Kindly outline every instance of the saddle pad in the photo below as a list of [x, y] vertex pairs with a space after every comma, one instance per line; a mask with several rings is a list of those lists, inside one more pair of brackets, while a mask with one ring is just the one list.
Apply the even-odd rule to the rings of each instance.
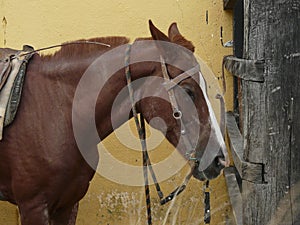
[[6, 60], [0, 60], [0, 92], [2, 88], [5, 85], [6, 81], [6, 80], [8, 77], [11, 71], [11, 64], [9, 56]]
[[7, 105], [5, 114], [4, 127], [7, 126], [12, 123], [16, 115], [18, 107], [20, 102], [23, 86], [23, 84], [26, 72], [27, 64], [28, 61], [26, 60], [24, 61], [23, 61], [18, 72], [13, 85]]
[[2, 89], [0, 93], [0, 140], [2, 140], [4, 124], [6, 111], [9, 101], [11, 94], [12, 89], [18, 73], [21, 66], [24, 61], [17, 57], [13, 59], [12, 59], [11, 63], [12, 65], [11, 72], [7, 79], [5, 84]]

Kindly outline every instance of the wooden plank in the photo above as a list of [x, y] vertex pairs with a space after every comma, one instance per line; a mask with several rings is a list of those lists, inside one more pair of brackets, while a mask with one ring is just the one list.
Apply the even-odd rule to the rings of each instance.
[[240, 78], [244, 80], [259, 82], [264, 82], [264, 61], [262, 60], [250, 60], [242, 59], [232, 56], [225, 56], [224, 59], [224, 64], [225, 68], [235, 76]]
[[299, 41], [300, 31], [299, 27], [300, 21], [299, 13], [300, 9], [299, 1], [285, 1], [275, 0], [271, 1], [245, 0], [245, 39], [244, 58], [251, 60], [256, 59], [265, 59], [265, 83], [242, 81], [243, 97], [242, 103], [244, 152], [244, 160], [264, 164], [264, 183], [258, 184], [243, 180], [243, 224], [259, 225], [264, 224], [272, 225], [276, 224], [295, 225], [299, 219], [299, 189], [295, 188], [300, 181], [300, 139], [298, 138], [300, 130], [299, 126], [300, 116], [298, 103], [300, 102], [299, 58], [300, 46]]
[[[259, 163], [264, 163], [264, 152], [266, 148], [265, 139], [262, 138], [262, 134], [268, 133], [266, 122], [266, 102], [267, 96], [265, 83], [251, 82], [242, 79], [242, 86], [243, 94], [241, 106], [242, 104], [243, 137], [244, 141], [244, 158], [248, 161]], [[244, 0], [244, 14], [245, 18], [244, 25], [244, 58], [251, 60], [262, 59], [264, 58], [264, 44], [263, 35], [266, 30], [266, 28], [262, 21], [264, 20], [263, 16], [258, 13], [260, 9], [256, 7], [257, 3], [262, 5], [268, 4], [264, 2], [256, 3], [256, 0]], [[253, 20], [256, 21], [254, 27]], [[253, 35], [251, 38], [248, 36]], [[254, 15], [257, 18], [253, 18]]]
[[233, 210], [234, 222], [237, 225], [243, 225], [242, 215], [243, 211], [242, 202], [242, 197], [238, 184], [235, 173], [232, 167], [227, 167], [229, 168], [224, 169], [224, 173], [228, 191], [231, 204]]
[[256, 183], [262, 183], [263, 181], [263, 165], [254, 163], [246, 162], [243, 157], [243, 139], [239, 130], [232, 112], [227, 112], [226, 115], [226, 125], [227, 127], [231, 151], [235, 166], [240, 175], [242, 179], [250, 181]]
[[[264, 195], [264, 192], [267, 191], [271, 192], [273, 187], [269, 184], [256, 184], [243, 180], [242, 182], [243, 190], [242, 194], [243, 208], [243, 219], [244, 225], [256, 225], [260, 224], [269, 225], [268, 222], [264, 222], [262, 218], [263, 214], [267, 211], [260, 211], [260, 209], [265, 209], [273, 207], [271, 202], [271, 198], [270, 200], [267, 195]], [[281, 223], [277, 224], [278, 225]]]

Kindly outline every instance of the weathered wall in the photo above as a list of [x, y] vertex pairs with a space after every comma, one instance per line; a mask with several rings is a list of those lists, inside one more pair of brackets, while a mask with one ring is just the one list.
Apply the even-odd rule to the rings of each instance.
[[[32, 0], [28, 1], [14, 0], [0, 0], [0, 18], [2, 23], [0, 29], [0, 47], [21, 48], [23, 44], [29, 44], [38, 48], [76, 39], [100, 36], [120, 35], [132, 38], [145, 36], [149, 36], [148, 19], [152, 20], [161, 30], [166, 31], [171, 23], [176, 21], [180, 30], [188, 39], [193, 41], [196, 47], [196, 54], [203, 59], [212, 70], [216, 77], [209, 77], [210, 92], [214, 93], [221, 75], [221, 65], [223, 55], [231, 54], [231, 49], [226, 49], [220, 45], [220, 27], [223, 26], [223, 36], [226, 41], [231, 39], [231, 14], [222, 10], [222, 1], [212, 0], [193, 1], [189, 0], [154, 0], [150, 1], [142, 0], [135, 0], [123, 1], [119, 0], [103, 1], [92, 0], [88, 1], [62, 1], [56, 0], [48, 1]], [[145, 224], [145, 211], [143, 191], [143, 187], [134, 187], [110, 181], [103, 176], [97, 174], [91, 184], [88, 195], [81, 201], [77, 225], [110, 224]], [[186, 191], [178, 198], [173, 206], [169, 204], [162, 207], [158, 205], [158, 199], [153, 188], [152, 200], [154, 207], [153, 212], [155, 224], [203, 224], [203, 183], [192, 179]], [[211, 182], [211, 192], [212, 224], [223, 224], [229, 215], [230, 208], [223, 176]], [[115, 135], [111, 135], [105, 142], [105, 146], [115, 158], [132, 165], [141, 165], [141, 153], [132, 151], [123, 146]], [[0, 203], [0, 225], [16, 225], [18, 220], [16, 208], [6, 203]], [[166, 158], [175, 150], [164, 140], [151, 154], [154, 162], [158, 162]], [[165, 192], [171, 191], [181, 182], [187, 171], [185, 167], [178, 174], [163, 182], [162, 187]], [[226, 96], [227, 108], [232, 109], [231, 77], [226, 77], [228, 88]], [[110, 166], [105, 159], [102, 163], [103, 170], [120, 175], [123, 171], [110, 171]], [[156, 134], [154, 142], [161, 141], [161, 137]], [[132, 174], [131, 178], [135, 178], [138, 174]], [[168, 217], [169, 207], [171, 212]], [[104, 153], [103, 158], [108, 154]], [[118, 137], [122, 135], [122, 130]]]

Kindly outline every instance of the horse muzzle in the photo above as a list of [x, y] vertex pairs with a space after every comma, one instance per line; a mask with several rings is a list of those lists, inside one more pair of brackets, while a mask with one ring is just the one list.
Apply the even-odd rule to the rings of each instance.
[[196, 164], [193, 170], [193, 176], [197, 179], [201, 181], [210, 180], [215, 178], [219, 176], [224, 168], [228, 165], [227, 164], [222, 154], [221, 156], [216, 156], [210, 165], [204, 170], [200, 170], [199, 162], [196, 162]]

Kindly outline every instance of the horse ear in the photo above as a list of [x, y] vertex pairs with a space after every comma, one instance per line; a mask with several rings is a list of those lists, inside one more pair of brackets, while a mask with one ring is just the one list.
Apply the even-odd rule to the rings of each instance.
[[175, 36], [182, 36], [178, 29], [177, 25], [176, 23], [172, 23], [169, 28], [168, 33], [169, 39], [172, 41], [173, 40]]
[[163, 33], [157, 28], [154, 26], [151, 20], [149, 20], [149, 25], [151, 34], [153, 39], [158, 41], [155, 42], [155, 43], [160, 53], [164, 59], [168, 62], [172, 62], [173, 60], [176, 56], [175, 50], [171, 48], [169, 44], [163, 43], [163, 41], [167, 42], [171, 42], [171, 40]]
[[162, 32], [157, 28], [154, 25], [150, 19], [149, 21], [149, 26], [152, 37], [154, 40], [165, 41], [171, 42], [170, 41], [170, 39]]

